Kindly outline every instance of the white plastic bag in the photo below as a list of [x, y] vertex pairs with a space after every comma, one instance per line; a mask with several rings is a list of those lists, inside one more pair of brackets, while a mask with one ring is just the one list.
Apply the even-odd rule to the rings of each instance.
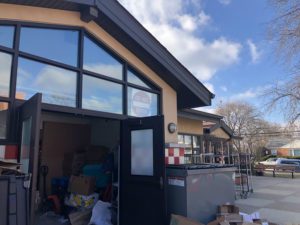
[[111, 212], [109, 208], [111, 207], [111, 204], [106, 202], [103, 202], [99, 200], [95, 205], [93, 208], [92, 212], [92, 216], [90, 220], [90, 225], [112, 225], [111, 222]]

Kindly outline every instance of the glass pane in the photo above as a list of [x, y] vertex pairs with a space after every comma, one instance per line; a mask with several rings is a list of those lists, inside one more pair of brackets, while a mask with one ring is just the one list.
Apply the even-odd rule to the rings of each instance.
[[67, 64], [74, 66], [77, 66], [78, 47], [78, 43], [79, 35], [78, 31], [66, 30], [53, 29], [31, 28], [27, 27], [23, 27], [21, 30], [20, 46], [20, 50], [26, 52], [46, 58]]
[[12, 55], [1, 52], [0, 53], [0, 96], [7, 97], [9, 97], [10, 83], [11, 72], [12, 62]]
[[178, 143], [180, 144], [184, 144], [184, 136], [182, 135], [178, 135]]
[[22, 132], [21, 143], [20, 158], [21, 168], [21, 172], [26, 173], [30, 172], [29, 171], [29, 167], [30, 149], [30, 142], [32, 121], [32, 117], [29, 118], [23, 121], [22, 126]]
[[2, 102], [0, 102], [0, 139], [5, 139], [6, 137], [7, 123], [8, 107], [8, 103]]
[[82, 108], [100, 111], [107, 112], [122, 114], [123, 112], [123, 100], [122, 102], [123, 96], [122, 92], [123, 88], [122, 85], [101, 79], [94, 77], [85, 75], [83, 76], [82, 99]]
[[41, 63], [23, 58], [19, 58], [19, 61], [17, 77], [17, 83], [16, 98], [21, 99], [28, 99], [35, 94], [39, 92], [43, 94], [43, 102], [53, 104], [74, 107], [76, 106], [76, 93], [77, 73], [71, 71]]
[[84, 63], [83, 68], [90, 71], [107, 76], [115, 78], [122, 80], [123, 76], [123, 65], [103, 49], [98, 46], [98, 45], [88, 38], [84, 36], [84, 52], [83, 61]]
[[187, 135], [185, 135], [184, 138], [184, 143], [188, 145], [191, 145], [192, 141], [191, 140], [191, 136]]
[[295, 150], [294, 151], [294, 156], [300, 156], [300, 149], [298, 150], [299, 149]]
[[153, 164], [153, 130], [151, 129], [147, 129], [145, 130], [137, 130], [131, 131], [131, 174], [134, 175], [138, 175], [153, 176], [154, 171]]
[[200, 144], [200, 137], [194, 136], [193, 137], [193, 147], [195, 148], [199, 148], [200, 147], [199, 142]]
[[142, 81], [139, 77], [129, 70], [127, 72], [127, 81], [130, 83], [141, 86], [146, 88], [150, 88], [146, 83]]
[[14, 47], [13, 46], [14, 36], [14, 27], [12, 26], [0, 26], [0, 45], [10, 48]]
[[148, 92], [133, 88], [129, 87], [128, 88], [128, 115], [138, 117], [142, 117], [153, 116], [158, 114], [158, 96], [159, 95]]

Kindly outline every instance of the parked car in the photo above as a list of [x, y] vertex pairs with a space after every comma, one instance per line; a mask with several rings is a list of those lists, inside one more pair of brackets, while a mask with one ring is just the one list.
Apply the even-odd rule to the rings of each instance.
[[270, 158], [265, 161], [260, 162], [260, 164], [267, 165], [297, 165], [297, 170], [300, 170], [300, 160], [296, 159], [277, 158]]
[[270, 158], [265, 161], [258, 162], [261, 164], [266, 165], [276, 165], [277, 158]]

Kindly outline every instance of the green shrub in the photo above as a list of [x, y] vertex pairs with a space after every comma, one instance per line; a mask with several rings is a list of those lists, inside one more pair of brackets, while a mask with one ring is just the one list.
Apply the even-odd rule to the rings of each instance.
[[282, 157], [282, 158], [295, 159], [300, 159], [300, 156], [285, 156], [287, 157]]

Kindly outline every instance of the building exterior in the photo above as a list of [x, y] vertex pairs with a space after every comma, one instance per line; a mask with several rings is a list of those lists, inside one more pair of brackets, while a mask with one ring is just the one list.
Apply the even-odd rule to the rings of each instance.
[[293, 140], [287, 144], [282, 146], [277, 149], [277, 156], [300, 156], [300, 140]]
[[275, 138], [270, 138], [270, 139], [267, 144], [266, 143], [265, 149], [264, 151], [272, 155], [277, 155], [277, 152], [279, 148], [289, 143], [291, 140], [290, 138], [278, 137], [273, 137]]
[[186, 144], [185, 153], [185, 163], [230, 163], [231, 156], [234, 152], [232, 140], [237, 138], [234, 134], [232, 130], [226, 125], [222, 119], [224, 117], [217, 115], [190, 109], [186, 109], [178, 112], [178, 144]]
[[[178, 132], [203, 135], [203, 123], [197, 118], [197, 126], [188, 118], [180, 114], [183, 109], [210, 105], [213, 95], [115, 0], [16, 0], [10, 1], [0, 0], [0, 145], [5, 146], [15, 146], [18, 150], [18, 161], [22, 164], [21, 168], [22, 172], [32, 174], [30, 209], [31, 225], [35, 219], [36, 197], [39, 190], [40, 164], [46, 164], [54, 177], [56, 169], [61, 167], [64, 161], [61, 152], [67, 149], [81, 149], [86, 145], [103, 145], [111, 149], [116, 145], [120, 144], [120, 159], [117, 164], [120, 169], [118, 182], [119, 186], [118, 223], [122, 225], [139, 225], [142, 220], [144, 225], [153, 224], [159, 225], [166, 224], [164, 186], [164, 144], [178, 143]], [[60, 129], [54, 129], [50, 135], [49, 123], [62, 125]], [[211, 130], [224, 138], [226, 131]], [[178, 125], [179, 131], [169, 129], [171, 124]], [[55, 141], [46, 142], [54, 137], [60, 140], [59, 147]], [[49, 151], [42, 148], [47, 142]]]

